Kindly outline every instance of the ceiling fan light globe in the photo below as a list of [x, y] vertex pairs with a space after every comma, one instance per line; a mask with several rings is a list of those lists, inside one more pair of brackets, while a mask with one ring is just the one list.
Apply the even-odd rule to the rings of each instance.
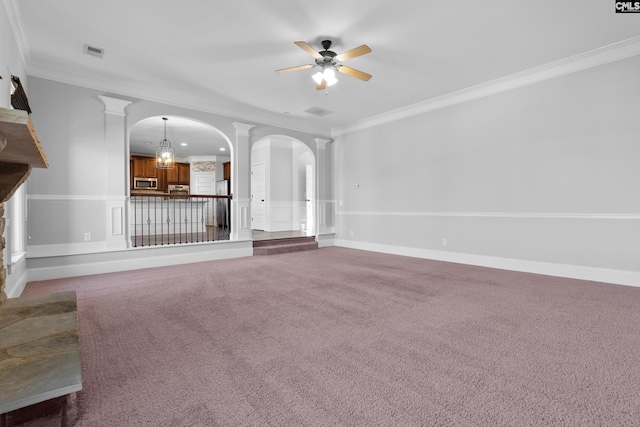
[[323, 78], [328, 82], [336, 79], [335, 74], [335, 72], [333, 68], [325, 68], [323, 72]]
[[327, 86], [331, 86], [338, 82], [335, 71], [333, 67], [328, 67], [324, 69], [323, 74], [323, 78], [326, 82]]
[[312, 76], [313, 80], [318, 84], [322, 84], [321, 83], [323, 79], [323, 73], [319, 71], [313, 75]]

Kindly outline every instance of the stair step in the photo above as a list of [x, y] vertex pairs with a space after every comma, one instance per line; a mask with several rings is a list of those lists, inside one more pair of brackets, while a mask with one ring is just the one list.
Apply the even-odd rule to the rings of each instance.
[[254, 256], [267, 255], [272, 255], [279, 254], [318, 249], [318, 243], [314, 241], [312, 242], [293, 243], [287, 244], [280, 243], [273, 245], [266, 245], [262, 246], [254, 247], [253, 254]]
[[287, 245], [297, 243], [311, 243], [315, 242], [315, 236], [304, 236], [300, 237], [284, 238], [261, 240], [253, 240], [253, 248], [259, 247], [266, 246]]

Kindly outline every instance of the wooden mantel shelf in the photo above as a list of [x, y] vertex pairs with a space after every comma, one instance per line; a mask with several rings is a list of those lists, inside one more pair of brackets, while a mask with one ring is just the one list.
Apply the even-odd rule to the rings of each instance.
[[48, 168], [48, 161], [40, 143], [30, 118], [26, 111], [0, 108], [0, 133], [4, 134], [7, 144], [5, 148], [0, 152], [0, 162], [7, 163], [29, 164], [33, 167], [40, 168]]
[[10, 198], [17, 189], [28, 177], [32, 167], [41, 168], [48, 168], [48, 162], [27, 111], [0, 108], [0, 203], [4, 202]]

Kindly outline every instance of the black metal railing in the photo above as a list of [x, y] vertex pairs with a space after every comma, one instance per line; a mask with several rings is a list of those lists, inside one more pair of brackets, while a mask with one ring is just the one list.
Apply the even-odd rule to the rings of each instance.
[[130, 199], [131, 237], [133, 247], [182, 244], [223, 240], [229, 240], [231, 227], [230, 206], [231, 196], [209, 195], [179, 195], [162, 193], [160, 194], [132, 194]]

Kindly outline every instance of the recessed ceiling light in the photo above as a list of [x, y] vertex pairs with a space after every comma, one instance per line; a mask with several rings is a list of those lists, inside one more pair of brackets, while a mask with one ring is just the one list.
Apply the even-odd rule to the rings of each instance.
[[188, 144], [184, 142], [179, 145], [183, 146], [187, 146]]
[[152, 142], [148, 141], [145, 141], [145, 145], [152, 145]]
[[220, 151], [226, 151], [226, 150], [223, 146], [222, 148], [221, 146]]

